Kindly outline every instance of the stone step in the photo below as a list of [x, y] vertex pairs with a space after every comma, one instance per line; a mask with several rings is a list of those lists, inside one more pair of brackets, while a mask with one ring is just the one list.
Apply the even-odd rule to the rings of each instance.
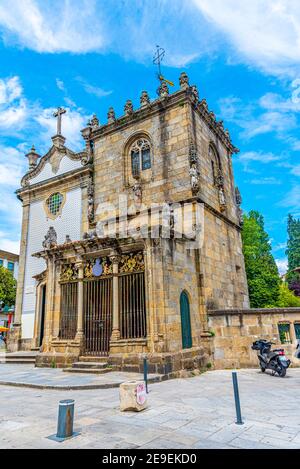
[[108, 364], [106, 360], [106, 362], [83, 362], [79, 361], [72, 364], [72, 368], [86, 368], [101, 369], [106, 368]]
[[102, 356], [96, 357], [98, 356], [80, 356], [79, 358], [79, 362], [83, 362], [102, 363], [107, 363], [107, 358], [105, 355], [104, 357]]
[[4, 361], [5, 363], [20, 364], [35, 364], [35, 358], [31, 358], [23, 357], [25, 358], [9, 357], [5, 357]]
[[112, 368], [103, 368], [99, 369], [95, 368], [89, 368], [83, 367], [85, 368], [64, 368], [63, 370], [64, 372], [77, 373], [84, 373], [103, 374], [108, 373], [112, 371]]

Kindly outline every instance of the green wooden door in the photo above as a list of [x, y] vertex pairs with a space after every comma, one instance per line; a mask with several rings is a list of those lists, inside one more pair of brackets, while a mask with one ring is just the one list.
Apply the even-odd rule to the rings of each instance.
[[294, 325], [295, 329], [296, 339], [300, 339], [300, 323], [297, 323]]
[[192, 336], [191, 332], [190, 311], [189, 302], [187, 294], [184, 292], [182, 292], [180, 298], [180, 308], [181, 316], [182, 338], [182, 345], [183, 349], [187, 349], [192, 347]]

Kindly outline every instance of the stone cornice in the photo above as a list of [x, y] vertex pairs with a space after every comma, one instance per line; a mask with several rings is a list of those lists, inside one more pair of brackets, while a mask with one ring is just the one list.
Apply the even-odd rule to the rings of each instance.
[[30, 193], [34, 191], [39, 191], [46, 190], [57, 184], [58, 182], [63, 181], [63, 183], [67, 183], [71, 180], [76, 178], [81, 179], [90, 176], [92, 173], [93, 169], [91, 165], [88, 165], [62, 174], [46, 180], [35, 184], [22, 187], [16, 191], [17, 197], [21, 200], [24, 195]]
[[187, 89], [178, 91], [170, 95], [159, 98], [145, 106], [141, 107], [130, 114], [122, 116], [111, 123], [95, 127], [88, 127], [82, 130], [82, 133], [86, 135], [87, 140], [91, 140], [94, 141], [102, 137], [118, 131], [131, 125], [139, 122], [161, 112], [175, 106], [189, 103], [205, 122], [209, 128], [221, 141], [231, 154], [240, 152], [232, 143], [228, 131], [225, 131], [221, 122], [217, 122], [213, 114], [209, 111], [205, 100], [199, 101], [193, 90], [194, 87], [188, 87]]
[[35, 168], [24, 175], [21, 181], [21, 186], [24, 187], [28, 185], [30, 180], [40, 174], [46, 164], [50, 159], [57, 151], [62, 154], [68, 156], [72, 160], [81, 161], [86, 155], [86, 151], [76, 153], [64, 146], [58, 147], [53, 144], [50, 149], [40, 160], [38, 164]]

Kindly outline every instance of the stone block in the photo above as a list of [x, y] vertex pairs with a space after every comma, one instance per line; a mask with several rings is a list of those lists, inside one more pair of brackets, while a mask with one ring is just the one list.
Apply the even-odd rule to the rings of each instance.
[[119, 389], [120, 403], [120, 411], [129, 411], [138, 412], [142, 411], [148, 407], [146, 390], [145, 381], [132, 381], [130, 382], [126, 382], [121, 384]]

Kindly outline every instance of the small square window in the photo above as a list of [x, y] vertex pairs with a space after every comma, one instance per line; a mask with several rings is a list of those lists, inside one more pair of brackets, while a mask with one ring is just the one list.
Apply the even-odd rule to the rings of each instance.
[[286, 323], [287, 324], [281, 323], [279, 324], [278, 325], [278, 329], [281, 343], [283, 344], [287, 344], [291, 343], [290, 330], [290, 324]]
[[4, 260], [0, 259], [0, 266], [3, 266], [3, 261]]
[[297, 324], [294, 324], [296, 339], [299, 340], [300, 340], [300, 323], [295, 323]]
[[8, 262], [8, 265], [7, 266], [8, 270], [12, 271], [13, 273], [14, 269], [14, 263], [12, 262]]

